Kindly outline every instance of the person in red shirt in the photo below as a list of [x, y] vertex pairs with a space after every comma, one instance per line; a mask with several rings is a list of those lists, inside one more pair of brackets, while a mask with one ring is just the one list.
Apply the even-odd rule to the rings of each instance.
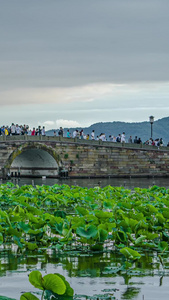
[[31, 133], [32, 136], [36, 135], [35, 134], [35, 129], [34, 127]]

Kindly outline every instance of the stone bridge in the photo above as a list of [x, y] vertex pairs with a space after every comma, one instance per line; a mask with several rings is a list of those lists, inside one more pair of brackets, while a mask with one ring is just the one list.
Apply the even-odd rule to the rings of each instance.
[[62, 137], [46, 136], [23, 136], [0, 136], [0, 178], [6, 178], [8, 173], [13, 176], [38, 177], [46, 176], [47, 177], [58, 177], [63, 176], [84, 178], [95, 177], [156, 177], [169, 176], [169, 147], [164, 147], [158, 148], [154, 146], [148, 146], [140, 144], [128, 144], [87, 140], [74, 139]]

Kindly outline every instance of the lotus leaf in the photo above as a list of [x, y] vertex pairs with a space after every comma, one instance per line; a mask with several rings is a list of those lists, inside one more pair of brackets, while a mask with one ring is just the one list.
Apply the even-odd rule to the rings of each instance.
[[43, 280], [43, 287], [45, 290], [49, 290], [59, 295], [63, 295], [64, 294], [66, 290], [66, 286], [63, 280], [58, 276], [54, 274], [47, 274], [49, 275], [45, 275], [42, 280]]
[[125, 232], [123, 231], [118, 231], [116, 235], [117, 239], [118, 240], [124, 243], [125, 241], [126, 243], [127, 237], [127, 236]]
[[26, 242], [25, 244], [28, 249], [32, 251], [36, 249], [38, 249], [38, 247], [36, 243]]
[[1, 232], [0, 235], [0, 246], [3, 242], [3, 236]]
[[162, 241], [158, 244], [158, 248], [161, 249], [159, 250], [163, 252], [168, 250], [168, 243], [164, 241]]
[[6, 232], [8, 234], [6, 235], [14, 236], [18, 237], [18, 238], [22, 236], [22, 233], [17, 230], [17, 229], [10, 227], [9, 227]]
[[76, 210], [80, 216], [84, 216], [89, 214], [89, 211], [82, 207], [78, 206], [77, 205]]
[[108, 232], [107, 231], [103, 229], [99, 229], [98, 232], [99, 240], [100, 242], [104, 242], [107, 238], [108, 236]]
[[42, 274], [38, 271], [32, 271], [29, 275], [29, 280], [32, 285], [36, 288], [38, 288], [42, 290], [44, 290], [42, 279]]
[[98, 232], [97, 227], [93, 226], [95, 225], [90, 225], [90, 226], [83, 228], [85, 227], [81, 227], [77, 228], [76, 232], [79, 236], [84, 237], [88, 239], [93, 238], [97, 235]]
[[66, 213], [64, 211], [58, 210], [54, 212], [54, 216], [58, 217], [62, 217], [60, 218], [64, 219], [66, 218]]
[[135, 245], [143, 244], [141, 243], [146, 239], [146, 235], [142, 235], [135, 240]]
[[20, 300], [39, 300], [39, 298], [38, 298], [34, 295], [28, 292], [29, 293], [25, 293], [21, 295]]
[[29, 224], [25, 224], [24, 222], [19, 222], [18, 224], [18, 228], [21, 229], [26, 233], [28, 232], [30, 228]]
[[139, 259], [140, 259], [141, 255], [136, 251], [130, 248], [126, 247], [120, 250], [120, 252], [127, 258], [132, 260]]
[[66, 292], [65, 290], [64, 296], [68, 296], [72, 297], [74, 295], [74, 291], [70, 286], [69, 282], [67, 281], [66, 280], [64, 276], [58, 273], [55, 273], [55, 275], [59, 276], [63, 281], [64, 282], [66, 287]]

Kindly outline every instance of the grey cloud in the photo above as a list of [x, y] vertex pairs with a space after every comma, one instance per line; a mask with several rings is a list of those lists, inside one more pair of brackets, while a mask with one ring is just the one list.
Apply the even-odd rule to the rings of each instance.
[[16, 86], [34, 87], [39, 86], [67, 86], [85, 84], [93, 82], [116, 82], [139, 81], [162, 81], [169, 80], [169, 42], [168, 38], [169, 28], [169, 21], [168, 17], [169, 5], [169, 0], [144, 0], [140, 1], [134, 0], [122, 1], [110, 0], [87, 0], [83, 1], [75, 0], [48, 0], [31, 0], [27, 1], [19, 0], [0, 0], [1, 9], [0, 16], [1, 55], [0, 60], [0, 84], [2, 88], [8, 88]]

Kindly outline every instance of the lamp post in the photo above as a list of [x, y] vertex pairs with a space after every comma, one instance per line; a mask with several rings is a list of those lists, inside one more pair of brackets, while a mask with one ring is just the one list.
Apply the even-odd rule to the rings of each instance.
[[151, 125], [151, 139], [153, 135], [153, 126], [154, 120], [154, 116], [150, 116], [149, 119], [149, 121]]

